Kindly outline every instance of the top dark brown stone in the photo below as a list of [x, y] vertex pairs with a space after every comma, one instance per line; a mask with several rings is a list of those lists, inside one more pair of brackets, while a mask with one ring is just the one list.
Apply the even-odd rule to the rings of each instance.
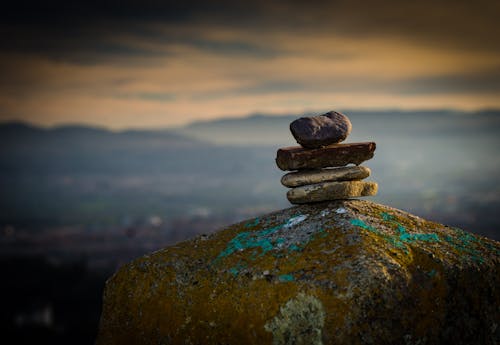
[[299, 144], [306, 148], [318, 148], [344, 141], [351, 132], [352, 126], [348, 117], [341, 113], [333, 111], [327, 113], [322, 115], [311, 117], [303, 117], [293, 121], [290, 125], [290, 129], [294, 137]]

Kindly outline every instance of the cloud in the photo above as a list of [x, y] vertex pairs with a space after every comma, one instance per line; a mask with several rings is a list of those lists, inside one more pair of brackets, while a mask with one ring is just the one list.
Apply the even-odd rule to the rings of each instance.
[[[0, 16], [3, 35], [2, 51], [29, 52], [60, 58], [75, 59], [82, 54], [95, 54], [97, 58], [106, 54], [122, 54], [152, 53], [116, 45], [113, 38], [120, 35], [134, 35], [143, 39], [161, 41], [167, 44], [183, 42], [200, 48], [228, 53], [265, 54], [272, 53], [271, 46], [264, 49], [258, 44], [250, 45], [237, 39], [232, 42], [202, 39], [204, 34], [213, 30], [221, 29], [255, 33], [265, 41], [268, 34], [285, 32], [314, 35], [330, 35], [354, 38], [366, 38], [381, 37], [404, 40], [426, 45], [451, 47], [462, 50], [499, 51], [500, 28], [497, 23], [500, 12], [500, 2], [492, 0], [464, 1], [435, 1], [427, 0], [404, 2], [395, 0], [375, 1], [348, 0], [328, 1], [269, 1], [257, 0], [244, 2], [226, 1], [107, 1], [72, 2], [62, 1], [9, 3]], [[189, 30], [175, 30], [179, 27], [193, 29]], [[155, 27], [171, 29], [157, 31]]]
[[400, 92], [408, 94], [422, 94], [450, 92], [458, 94], [483, 93], [490, 93], [500, 95], [500, 69], [498, 68], [483, 72], [475, 73], [460, 72], [456, 74], [443, 76], [436, 76], [424, 78], [417, 78], [406, 82], [403, 86], [399, 88]]
[[0, 120], [23, 119], [38, 123], [83, 122], [119, 128], [130, 126], [164, 126], [224, 115], [242, 115], [253, 112], [298, 112], [308, 109], [395, 107], [406, 108], [448, 107], [470, 109], [500, 106], [500, 68], [499, 29], [496, 23], [498, 8], [497, 2], [434, 1], [406, 2], [387, 1], [365, 2], [354, 0], [329, 2], [274, 1], [232, 2], [226, 1], [148, 2], [144, 5], [129, 1], [73, 4], [68, 2], [36, 3], [29, 6], [13, 5], [0, 15], [3, 38], [0, 44]]

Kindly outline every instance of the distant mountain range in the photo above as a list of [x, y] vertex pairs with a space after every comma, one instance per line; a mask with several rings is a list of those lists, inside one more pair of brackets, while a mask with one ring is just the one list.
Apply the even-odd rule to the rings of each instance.
[[[129, 130], [117, 132], [101, 128], [85, 126], [62, 126], [48, 129], [21, 123], [9, 123], [0, 125], [0, 135], [2, 142], [0, 149], [0, 172], [34, 172], [61, 172], [122, 171], [127, 168], [133, 171], [153, 169], [151, 156], [162, 157], [179, 151], [206, 150], [212, 145], [194, 138], [190, 138], [170, 130]], [[155, 165], [161, 170], [170, 169], [171, 165], [157, 161]], [[165, 160], [172, 162], [172, 156]]]
[[10, 122], [8, 123], [0, 124], [0, 135], [4, 143], [20, 145], [27, 144], [40, 144], [44, 145], [51, 144], [56, 145], [60, 144], [100, 148], [105, 149], [109, 147], [118, 147], [121, 145], [138, 145], [146, 147], [161, 145], [179, 147], [193, 146], [199, 144], [198, 141], [184, 136], [172, 130], [136, 130], [112, 131], [104, 128], [79, 125], [60, 126], [52, 128], [44, 128], [20, 122]]
[[[449, 110], [430, 110], [408, 111], [395, 110], [377, 111], [367, 111], [353, 110], [344, 112], [350, 118], [353, 125], [353, 131], [348, 140], [353, 141], [367, 140], [369, 138], [376, 138], [378, 133], [386, 135], [389, 131], [392, 137], [406, 136], [407, 132], [424, 137], [428, 135], [434, 136], [438, 134], [447, 135], [463, 135], [475, 130], [486, 131], [494, 133], [500, 133], [500, 110], [485, 110], [474, 112], [468, 112]], [[271, 146], [280, 145], [297, 145], [291, 136], [288, 127], [289, 123], [301, 116], [315, 115], [308, 112], [308, 114], [299, 114], [275, 116], [263, 114], [256, 114], [241, 118], [226, 118], [200, 122], [195, 122], [179, 129], [178, 132], [194, 138], [218, 144]]]
[[[247, 210], [256, 209], [267, 211], [287, 206], [285, 195], [286, 189], [279, 184], [281, 174], [274, 162], [276, 148], [296, 144], [288, 128], [290, 122], [301, 115], [271, 116], [260, 114], [244, 118], [222, 119], [193, 123], [178, 129], [111, 131], [107, 129], [83, 126], [64, 126], [47, 129], [20, 123], [0, 124], [0, 223], [23, 223], [38, 224], [42, 219], [48, 223], [100, 223], [119, 224], [130, 219], [144, 219], [156, 214], [169, 218], [193, 214], [248, 214]], [[484, 233], [491, 233], [500, 226], [495, 213], [500, 205], [500, 110], [469, 112], [439, 110], [435, 111], [345, 111], [353, 123], [353, 130], [347, 141], [374, 141], [378, 144], [374, 159], [363, 164], [373, 169], [371, 179], [380, 183], [379, 194], [374, 200], [446, 223], [475, 227]]]
[[[50, 128], [44, 128], [21, 122], [9, 122], [0, 124], [0, 136], [5, 144], [14, 143], [18, 145], [23, 143], [36, 144], [38, 139], [44, 144], [60, 144], [70, 140], [70, 144], [80, 146], [100, 146], [102, 150], [110, 147], [131, 146], [155, 147], [162, 146], [176, 148], [212, 143], [218, 144], [271, 146], [281, 143], [295, 144], [288, 129], [289, 123], [298, 117], [317, 115], [312, 113], [280, 115], [263, 114], [259, 113], [243, 117], [225, 118], [203, 121], [196, 121], [181, 127], [173, 128], [113, 131], [100, 127], [81, 125], [69, 125]], [[405, 128], [412, 131], [417, 130], [423, 135], [441, 133], [449, 135], [466, 133], [477, 129], [500, 133], [500, 110], [493, 109], [471, 112], [440, 109], [436, 110], [418, 110], [412, 111], [392, 110], [370, 111], [357, 110], [345, 111], [353, 123], [353, 132], [349, 140], [358, 139], [384, 128], [388, 130], [393, 129], [393, 135], [406, 132]]]
[[262, 156], [255, 148], [237, 147], [217, 147], [207, 142], [188, 137], [171, 129], [161, 130], [131, 130], [115, 132], [106, 129], [83, 126], [65, 126], [47, 129], [20, 123], [0, 124], [0, 230], [3, 224], [23, 224], [36, 227], [46, 224], [106, 224], [112, 226], [144, 220], [156, 214], [170, 218], [187, 216], [191, 214], [236, 214], [241, 210], [257, 207], [268, 207], [269, 203], [275, 203], [276, 199], [270, 198], [268, 184], [274, 184], [273, 169], [265, 168], [257, 173], [262, 166], [271, 166], [273, 156]]

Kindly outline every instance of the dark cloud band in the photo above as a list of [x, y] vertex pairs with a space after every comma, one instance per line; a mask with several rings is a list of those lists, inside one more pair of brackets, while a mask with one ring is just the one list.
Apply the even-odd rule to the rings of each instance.
[[[5, 4], [1, 12], [2, 49], [10, 51], [30, 51], [51, 54], [56, 50], [61, 54], [74, 55], [83, 50], [94, 51], [99, 55], [99, 46], [106, 45], [110, 37], [125, 33], [141, 35], [145, 39], [153, 39], [157, 32], [145, 29], [147, 24], [156, 23], [160, 25], [188, 25], [202, 30], [209, 30], [215, 26], [260, 33], [264, 41], [267, 33], [280, 31], [316, 34], [332, 34], [359, 37], [376, 36], [415, 40], [431, 45], [448, 45], [464, 49], [499, 51], [500, 27], [497, 23], [500, 16], [500, 3], [496, 1], [432, 1], [428, 0], [404, 2], [394, 0], [378, 1], [341, 0], [337, 1], [206, 1], [202, 0], [180, 1], [30, 1], [12, 2]], [[192, 30], [186, 39], [210, 49], [226, 49], [209, 42], [203, 42]], [[234, 41], [233, 45], [240, 45], [239, 49], [252, 53], [257, 47], [243, 47], [244, 43]], [[162, 32], [165, 40], [176, 40], [175, 34]]]

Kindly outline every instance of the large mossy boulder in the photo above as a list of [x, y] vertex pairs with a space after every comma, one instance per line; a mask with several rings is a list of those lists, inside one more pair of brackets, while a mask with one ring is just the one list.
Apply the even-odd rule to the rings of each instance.
[[290, 208], [227, 227], [211, 235], [198, 237], [140, 258], [120, 269], [107, 283], [104, 295], [104, 304], [97, 344], [397, 344], [496, 344], [500, 342], [500, 243], [461, 230], [425, 220], [402, 211], [366, 201], [345, 200]]

